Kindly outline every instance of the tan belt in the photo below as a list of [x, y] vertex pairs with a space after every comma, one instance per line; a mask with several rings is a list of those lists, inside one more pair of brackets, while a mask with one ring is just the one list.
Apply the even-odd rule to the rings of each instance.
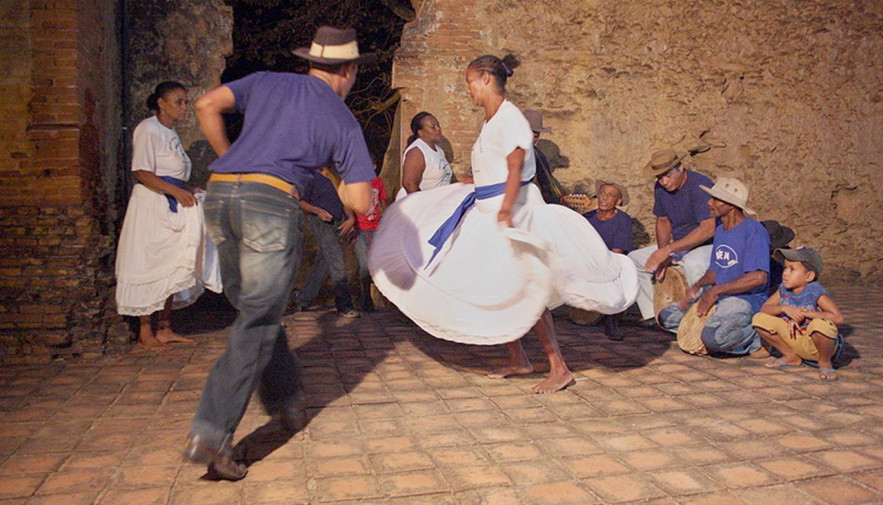
[[223, 173], [212, 173], [207, 182], [255, 182], [271, 186], [284, 192], [298, 199], [299, 197], [296, 187], [292, 184], [272, 175], [260, 173], [229, 174]]

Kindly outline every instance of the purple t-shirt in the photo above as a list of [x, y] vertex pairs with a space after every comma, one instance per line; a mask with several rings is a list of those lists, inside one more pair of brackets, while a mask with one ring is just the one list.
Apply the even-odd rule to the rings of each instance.
[[258, 72], [241, 79], [224, 84], [234, 93], [236, 110], [245, 113], [244, 122], [241, 134], [226, 153], [209, 167], [213, 173], [264, 173], [273, 175], [293, 184], [302, 192], [306, 182], [313, 172], [327, 166], [335, 166], [346, 183], [370, 181], [375, 175], [371, 158], [360, 126], [341, 98], [323, 81], [313, 76], [289, 73]]
[[653, 211], [654, 216], [668, 218], [671, 223], [672, 240], [679, 240], [695, 229], [702, 221], [711, 218], [707, 203], [711, 196], [701, 189], [700, 184], [710, 188], [714, 185], [711, 180], [706, 176], [697, 172], [686, 170], [687, 178], [683, 186], [673, 193], [670, 193], [661, 186], [659, 182], [655, 183], [654, 191], [655, 201]]
[[301, 195], [303, 201], [327, 211], [333, 218], [336, 223], [344, 219], [345, 213], [343, 205], [339, 197], [336, 189], [332, 181], [320, 173], [316, 173], [311, 178], [307, 180]]
[[[769, 274], [770, 257], [769, 250], [769, 236], [764, 227], [754, 219], [747, 218], [730, 230], [725, 230], [722, 224], [717, 226], [714, 237], [710, 268], [715, 274], [715, 284], [720, 285], [733, 281], [750, 272], [757, 271], [763, 271]], [[722, 297], [733, 296], [743, 298], [750, 302], [754, 311], [758, 312], [766, 299], [769, 279], [767, 274], [767, 281], [748, 292], [744, 293], [722, 295]]]
[[605, 221], [597, 218], [597, 209], [584, 214], [583, 215], [596, 230], [604, 241], [606, 246], [611, 250], [615, 248], [621, 249], [628, 253], [633, 249], [632, 219], [626, 213], [618, 209], [613, 218]]

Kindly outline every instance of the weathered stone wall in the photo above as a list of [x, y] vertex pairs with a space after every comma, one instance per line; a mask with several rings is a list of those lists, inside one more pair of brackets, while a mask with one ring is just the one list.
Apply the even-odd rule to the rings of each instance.
[[4, 77], [2, 82], [3, 144], [0, 148], [0, 182], [5, 192], [0, 207], [0, 360], [46, 360], [55, 357], [102, 353], [118, 322], [108, 303], [112, 283], [113, 213], [114, 187], [119, 126], [119, 53], [117, 45], [116, 2], [105, 0], [82, 2], [67, 0], [9, 0], [2, 3], [3, 16], [0, 25], [0, 64]]
[[424, 108], [437, 115], [453, 148], [455, 170], [468, 169], [470, 149], [483, 119], [467, 95], [464, 78], [465, 64], [479, 54], [515, 52], [523, 62], [509, 82], [509, 98], [522, 108], [541, 109], [553, 132], [543, 137], [559, 148], [565, 165], [555, 173], [565, 184], [612, 174], [624, 181], [633, 197], [629, 212], [652, 232], [652, 182], [640, 172], [653, 150], [674, 145], [684, 147], [701, 139], [714, 146], [693, 158], [691, 166], [713, 177], [724, 175], [741, 177], [752, 189], [750, 204], [765, 219], [776, 219], [795, 228], [798, 243], [819, 247], [832, 274], [883, 279], [883, 255], [879, 254], [883, 200], [877, 190], [883, 183], [880, 167], [883, 149], [883, 3], [875, 0], [758, 1], [738, 2], [715, 0], [696, 3], [662, 0], [620, 2], [535, 0], [457, 1], [414, 0], [418, 18], [406, 26], [394, 67], [393, 86], [402, 88], [402, 138], [406, 138], [409, 118]]
[[[129, 136], [140, 121], [152, 114], [144, 103], [158, 83], [168, 80], [178, 81], [186, 86], [191, 101], [220, 83], [220, 76], [225, 67], [225, 58], [232, 52], [232, 37], [233, 11], [221, 0], [200, 1], [196, 0], [128, 0], [126, 14], [128, 38], [126, 61], [127, 96], [129, 104], [125, 122], [129, 130]], [[194, 165], [192, 181], [203, 186], [208, 176], [207, 167], [216, 157], [205, 141], [192, 110], [186, 120], [177, 125], [176, 129]]]

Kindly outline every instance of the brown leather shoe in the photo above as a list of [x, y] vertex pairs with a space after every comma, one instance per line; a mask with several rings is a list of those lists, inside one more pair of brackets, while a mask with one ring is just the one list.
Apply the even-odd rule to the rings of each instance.
[[183, 454], [184, 461], [208, 464], [208, 475], [211, 480], [225, 480], [236, 481], [245, 477], [247, 473], [247, 468], [234, 460], [229, 440], [225, 441], [220, 448], [214, 449], [207, 445], [201, 437], [197, 435], [188, 437]]
[[228, 446], [217, 453], [208, 468], [208, 477], [212, 480], [221, 480], [236, 481], [240, 480], [246, 476], [248, 471], [245, 465], [236, 462], [233, 457], [232, 449]]
[[183, 458], [185, 462], [189, 462], [205, 464], [209, 464], [217, 453], [217, 450], [213, 449], [205, 443], [203, 439], [198, 435], [190, 435], [187, 439], [183, 453]]

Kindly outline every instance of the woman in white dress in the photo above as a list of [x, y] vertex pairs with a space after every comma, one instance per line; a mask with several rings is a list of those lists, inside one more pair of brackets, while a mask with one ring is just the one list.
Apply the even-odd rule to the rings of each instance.
[[563, 206], [547, 205], [532, 180], [535, 170], [532, 130], [519, 109], [505, 98], [505, 85], [518, 61], [510, 55], [503, 59], [485, 54], [470, 63], [466, 71], [467, 86], [474, 103], [485, 111], [485, 122], [472, 150], [472, 166], [475, 185], [455, 184], [432, 191], [416, 193], [390, 206], [383, 218], [370, 253], [369, 264], [375, 284], [400, 310], [433, 336], [457, 342], [484, 345], [507, 343], [511, 362], [491, 377], [533, 373], [533, 368], [518, 340], [533, 327], [551, 364], [548, 378], [531, 388], [534, 393], [551, 393], [567, 387], [574, 378], [561, 355], [550, 310], [565, 303], [579, 308], [611, 314], [620, 312], [633, 303], [637, 293], [637, 271], [629, 258], [609, 252], [600, 236], [582, 216]]
[[408, 194], [431, 189], [447, 185], [451, 183], [453, 171], [443, 151], [438, 143], [443, 135], [438, 119], [426, 111], [416, 114], [412, 119], [410, 125], [412, 133], [408, 140], [408, 145], [403, 154], [401, 179], [402, 187], [396, 195], [397, 200]]
[[[115, 268], [117, 280], [116, 293], [117, 310], [119, 314], [139, 317], [138, 345], [145, 348], [165, 348], [169, 342], [193, 343], [191, 339], [180, 336], [170, 328], [170, 310], [192, 304], [203, 291], [203, 285], [217, 292], [221, 291], [220, 279], [215, 269], [208, 269], [214, 274], [203, 279], [206, 245], [203, 211], [198, 205], [198, 197], [185, 184], [190, 177], [191, 163], [173, 126], [186, 116], [188, 104], [185, 88], [179, 83], [167, 81], [159, 84], [147, 100], [147, 106], [156, 114], [142, 121], [134, 130], [132, 170], [137, 180], [129, 202], [120, 237]], [[159, 311], [156, 333], [152, 328], [151, 315]]]

